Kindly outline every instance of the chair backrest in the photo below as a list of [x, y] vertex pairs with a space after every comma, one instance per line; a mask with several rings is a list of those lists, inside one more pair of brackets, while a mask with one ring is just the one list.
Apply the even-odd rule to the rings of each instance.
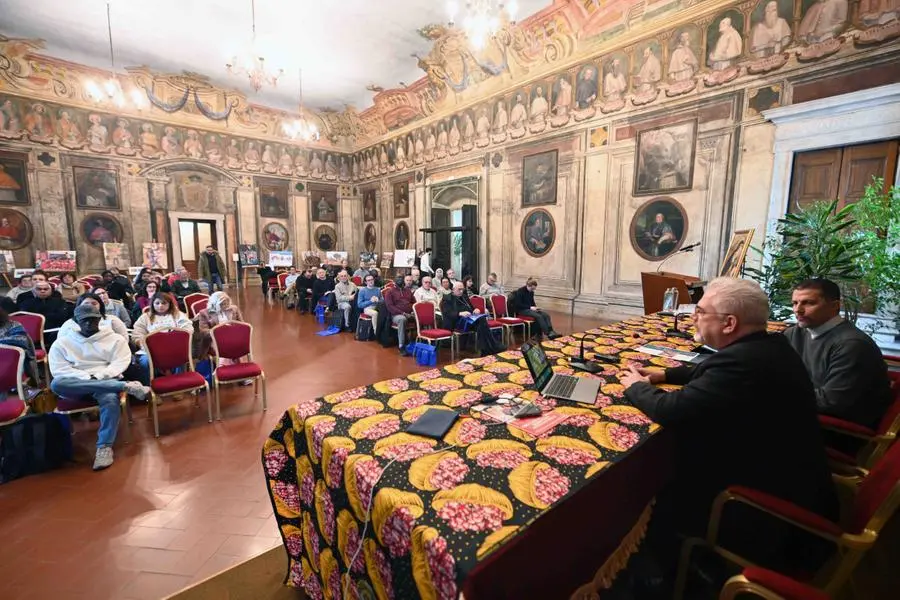
[[208, 299], [210, 295], [202, 293], [192, 293], [184, 296], [184, 304], [186, 309], [189, 309], [190, 305], [200, 299]]
[[497, 294], [490, 297], [492, 307], [496, 318], [509, 316], [507, 312], [507, 297], [501, 294]]
[[25, 400], [24, 392], [22, 388], [22, 383], [24, 372], [25, 356], [25, 352], [22, 348], [0, 344], [0, 389], [7, 390], [16, 388], [20, 399]]
[[249, 323], [230, 321], [214, 326], [210, 331], [215, 354], [223, 358], [237, 360], [247, 355], [252, 362], [252, 347], [251, 343], [253, 327]]
[[168, 329], [149, 333], [142, 342], [149, 356], [151, 379], [156, 369], [169, 370], [189, 365], [189, 371], [194, 369], [191, 353], [193, 331], [187, 331], [179, 329]]
[[93, 279], [83, 278], [75, 282], [84, 286], [85, 290], [89, 291], [93, 289], [95, 282]]
[[14, 320], [20, 323], [37, 348], [45, 349], [43, 331], [44, 333], [46, 319], [43, 315], [24, 311], [16, 312], [10, 314], [10, 319]]
[[193, 320], [200, 312], [208, 307], [208, 299], [204, 298], [195, 301], [190, 304], [187, 308], [187, 317]]
[[847, 529], [852, 533], [859, 533], [866, 529], [878, 532], [894, 512], [900, 502], [900, 444], [894, 443], [885, 454], [875, 465], [859, 486], [854, 502]]
[[392, 280], [388, 280], [385, 284], [382, 289], [383, 291], [389, 288], [391, 288], [396, 287], [396, 283]]
[[289, 272], [282, 272], [277, 275], [277, 283], [279, 291], [284, 291], [286, 288], [286, 280], [289, 275]]
[[59, 285], [62, 282], [60, 277], [56, 276], [55, 276], [48, 278], [49, 282], [55, 285]]
[[469, 299], [474, 309], [478, 310], [482, 313], [486, 313], [486, 306], [485, 299], [478, 295], [471, 295]]
[[363, 286], [363, 281], [361, 277], [357, 276], [353, 276], [352, 278], [351, 276], [351, 280], [355, 285], [359, 286]]
[[435, 307], [433, 303], [429, 302], [417, 302], [412, 306], [416, 321], [417, 327], [420, 331], [424, 329], [434, 328], [436, 326]]
[[893, 394], [893, 398], [892, 402], [880, 420], [877, 430], [878, 435], [882, 435], [900, 432], [900, 372], [889, 372], [889, 376], [891, 380], [891, 389]]

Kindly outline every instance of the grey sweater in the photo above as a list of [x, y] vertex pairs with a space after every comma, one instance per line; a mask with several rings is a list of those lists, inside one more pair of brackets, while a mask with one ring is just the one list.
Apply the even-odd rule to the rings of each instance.
[[836, 417], [874, 429], [891, 402], [890, 386], [886, 365], [880, 350], [872, 338], [847, 321], [843, 321], [814, 340], [807, 330], [796, 327], [788, 328], [784, 334], [802, 358], [815, 388], [819, 413]]

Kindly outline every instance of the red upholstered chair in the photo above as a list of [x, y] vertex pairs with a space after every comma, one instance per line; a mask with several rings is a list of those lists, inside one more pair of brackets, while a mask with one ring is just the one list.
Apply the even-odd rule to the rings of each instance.
[[743, 570], [742, 574], [734, 576], [727, 581], [720, 594], [719, 600], [735, 600], [748, 594], [768, 600], [831, 600], [829, 595], [815, 588], [770, 570], [758, 567], [748, 567]]
[[281, 272], [277, 274], [277, 291], [280, 297], [286, 290], [287, 286], [286, 281], [289, 275], [289, 272]]
[[382, 288], [382, 292], [386, 291], [388, 289], [396, 286], [395, 282], [392, 280], [388, 280]]
[[186, 315], [192, 320], [196, 319], [199, 314], [202, 310], [206, 309], [208, 305], [208, 298], [201, 298], [193, 301], [187, 308]]
[[676, 585], [676, 598], [681, 598], [686, 584], [691, 551], [699, 545], [704, 545], [728, 560], [745, 568], [755, 566], [744, 558], [718, 545], [717, 539], [722, 512], [728, 502], [739, 502], [754, 508], [831, 542], [837, 546], [837, 553], [822, 573], [816, 575], [816, 580], [824, 582], [823, 591], [834, 596], [847, 580], [863, 556], [875, 543], [884, 525], [900, 505], [900, 444], [894, 444], [861, 482], [857, 489], [843, 527], [799, 506], [761, 491], [741, 486], [733, 486], [719, 494], [712, 507], [706, 540], [692, 538], [683, 543]]
[[359, 287], [363, 286], [363, 281], [361, 277], [357, 276], [354, 276], [350, 278], [352, 282]]
[[61, 278], [57, 276], [53, 276], [48, 278], [48, 282], [52, 283], [53, 285], [57, 286], [62, 283], [61, 282]]
[[417, 332], [416, 341], [423, 340], [430, 344], [437, 346], [438, 342], [445, 340], [450, 340], [451, 358], [452, 362], [455, 356], [454, 341], [454, 335], [452, 331], [447, 329], [438, 328], [436, 324], [435, 305], [430, 302], [418, 302], [413, 304], [413, 310]]
[[189, 318], [193, 318], [193, 316], [190, 312], [190, 308], [193, 303], [199, 300], [204, 299], [208, 299], [210, 294], [198, 293], [192, 293], [185, 296], [183, 301], [184, 303], [186, 313]]
[[6, 390], [17, 389], [16, 394], [9, 394], [6, 399], [0, 402], [0, 426], [12, 424], [27, 414], [28, 406], [24, 400], [25, 396], [22, 384], [24, 375], [25, 351], [17, 347], [0, 344], [0, 389]]
[[[216, 397], [217, 419], [221, 420], [219, 383], [229, 383], [253, 379], [255, 396], [259, 396], [259, 384], [262, 383], [262, 403], [263, 411], [267, 410], [266, 376], [261, 367], [253, 361], [252, 346], [252, 338], [253, 326], [247, 323], [232, 321], [218, 324], [210, 330], [214, 354], [218, 357], [232, 360], [235, 364], [219, 366], [213, 371], [213, 379]], [[247, 362], [239, 362], [242, 358], [247, 358]]]
[[20, 323], [26, 331], [35, 346], [35, 362], [43, 364], [43, 368], [47, 385], [50, 381], [50, 371], [47, 356], [47, 352], [44, 340], [44, 333], [46, 318], [42, 315], [35, 313], [21, 311], [10, 314], [10, 318]]
[[[207, 391], [208, 420], [212, 423], [212, 400], [207, 382], [204, 377], [195, 371], [191, 353], [193, 332], [175, 329], [152, 332], [144, 338], [143, 344], [148, 354], [150, 375], [151, 399], [150, 403], [154, 425], [155, 436], [159, 437], [158, 409], [157, 404], [159, 399], [201, 389]], [[179, 373], [156, 376], [156, 371], [168, 372], [180, 368], [186, 369]]]
[[[501, 334], [501, 338], [504, 344], [506, 344], [506, 327], [501, 321], [489, 318], [487, 321], [488, 328], [492, 331], [499, 330]], [[485, 299], [479, 295], [473, 295], [469, 297], [472, 307], [489, 316], [492, 316], [487, 312]]]
[[[99, 414], [99, 406], [95, 400], [90, 396], [75, 398], [71, 398], [62, 396], [58, 396], [57, 401], [57, 406], [54, 412], [66, 415], [70, 415], [84, 413], [94, 413]], [[132, 414], [127, 398], [127, 393], [123, 391], [119, 395], [120, 408], [124, 418], [120, 420], [120, 429], [122, 422], [127, 422], [128, 426], [125, 429], [125, 439], [126, 443], [130, 442], [130, 426], [133, 422]]]
[[503, 324], [507, 332], [507, 338], [511, 343], [514, 339], [512, 328], [518, 327], [522, 327], [523, 336], [530, 339], [530, 324], [533, 319], [529, 321], [525, 318], [515, 317], [510, 317], [508, 314], [506, 295], [498, 294], [490, 297], [491, 304], [494, 318]]

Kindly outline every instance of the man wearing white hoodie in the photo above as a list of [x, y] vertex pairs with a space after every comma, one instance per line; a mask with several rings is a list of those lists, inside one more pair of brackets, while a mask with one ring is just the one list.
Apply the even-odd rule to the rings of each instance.
[[78, 333], [59, 337], [49, 350], [49, 364], [52, 375], [51, 390], [58, 395], [73, 398], [91, 396], [98, 402], [100, 412], [97, 449], [93, 466], [94, 471], [108, 468], [113, 462], [113, 445], [117, 432], [119, 417], [119, 394], [123, 391], [139, 399], [145, 399], [151, 390], [137, 382], [124, 381], [121, 376], [131, 363], [131, 353], [127, 342], [123, 337], [109, 329], [100, 329], [101, 316], [98, 309], [90, 303], [83, 303], [75, 309], [73, 318], [80, 328]]

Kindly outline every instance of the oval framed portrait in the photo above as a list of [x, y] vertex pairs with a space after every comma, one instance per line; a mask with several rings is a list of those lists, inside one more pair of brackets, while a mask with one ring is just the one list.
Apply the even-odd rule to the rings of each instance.
[[321, 225], [316, 228], [314, 235], [314, 241], [319, 249], [326, 251], [331, 251], [336, 248], [337, 236], [335, 229], [328, 225]]
[[685, 210], [680, 203], [670, 197], [657, 197], [646, 202], [638, 208], [631, 222], [629, 230], [629, 238], [636, 253], [646, 260], [655, 261], [663, 260], [674, 253], [682, 246], [684, 238], [688, 230], [688, 218]]
[[0, 249], [5, 250], [17, 250], [29, 245], [33, 237], [33, 227], [30, 221], [26, 215], [13, 209], [0, 208]]
[[366, 225], [364, 232], [364, 246], [367, 252], [374, 252], [376, 247], [377, 237], [376, 230], [374, 225], [370, 223], [371, 224]]
[[265, 246], [268, 250], [282, 251], [287, 249], [289, 238], [288, 232], [285, 226], [277, 222], [269, 222], [263, 229], [262, 233]]
[[82, 220], [80, 228], [83, 238], [91, 245], [97, 248], [102, 248], [102, 243], [121, 243], [123, 240], [123, 232], [122, 227], [118, 220], [106, 213], [88, 213]]
[[521, 241], [524, 249], [530, 256], [537, 257], [545, 256], [552, 248], [555, 242], [556, 234], [555, 222], [552, 216], [546, 209], [538, 208], [527, 213], [521, 224]]
[[409, 227], [405, 221], [401, 221], [396, 225], [394, 234], [395, 238], [395, 249], [402, 250], [408, 249], [410, 240], [409, 237]]

